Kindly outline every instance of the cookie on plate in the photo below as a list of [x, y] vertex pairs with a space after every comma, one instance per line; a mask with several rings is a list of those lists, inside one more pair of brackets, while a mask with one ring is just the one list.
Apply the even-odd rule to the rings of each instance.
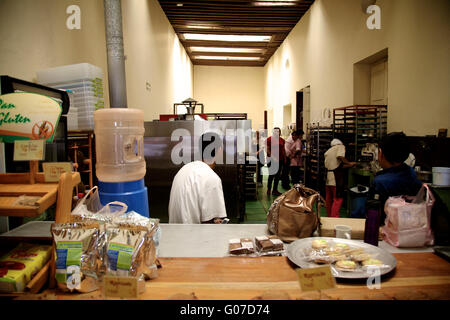
[[334, 245], [333, 249], [338, 252], [342, 252], [350, 249], [349, 245], [342, 243], [338, 243]]
[[369, 260], [371, 258], [369, 254], [363, 253], [361, 254], [352, 254], [351, 257], [352, 260], [357, 262], [361, 262], [367, 260]]
[[383, 262], [380, 260], [371, 258], [363, 261], [362, 260], [362, 265], [365, 266], [379, 266], [383, 265]]
[[348, 258], [345, 254], [342, 254], [338, 255], [334, 255], [330, 256], [335, 262], [338, 261], [348, 260]]
[[317, 239], [319, 240], [313, 240], [312, 243], [312, 248], [317, 249], [323, 249], [328, 247], [328, 242], [326, 240], [322, 239]]
[[334, 260], [330, 257], [326, 255], [318, 255], [314, 257], [313, 261], [317, 264], [331, 264], [333, 261]]
[[341, 260], [336, 262], [336, 267], [340, 268], [341, 269], [348, 270], [352, 270], [356, 269], [356, 263], [354, 261], [348, 260]]

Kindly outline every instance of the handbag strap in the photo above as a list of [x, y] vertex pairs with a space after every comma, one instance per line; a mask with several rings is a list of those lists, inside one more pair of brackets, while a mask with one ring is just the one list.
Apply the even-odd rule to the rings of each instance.
[[324, 203], [325, 203], [325, 201], [321, 195], [320, 194], [320, 193], [310, 188], [308, 188], [301, 184], [295, 184], [294, 187], [297, 191], [298, 192], [300, 193], [300, 189], [302, 189], [305, 191], [313, 193], [310, 195], [316, 195], [316, 212], [318, 223], [317, 230], [318, 228], [319, 235], [321, 231], [321, 226], [322, 224], [320, 218], [320, 212], [321, 204]]
[[318, 221], [318, 225], [317, 229], [320, 236], [321, 233], [321, 225], [322, 225], [320, 217], [320, 212], [321, 204], [325, 202], [323, 198], [320, 194], [321, 193], [317, 193], [318, 199], [317, 198], [316, 208], [316, 212]]

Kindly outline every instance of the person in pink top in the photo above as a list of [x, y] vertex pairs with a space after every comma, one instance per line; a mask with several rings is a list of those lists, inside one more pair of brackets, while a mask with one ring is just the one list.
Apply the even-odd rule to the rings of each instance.
[[293, 185], [300, 183], [300, 169], [303, 165], [302, 156], [302, 143], [301, 141], [304, 133], [301, 129], [293, 132], [285, 142], [285, 147], [286, 155], [289, 159], [290, 170], [291, 180]]

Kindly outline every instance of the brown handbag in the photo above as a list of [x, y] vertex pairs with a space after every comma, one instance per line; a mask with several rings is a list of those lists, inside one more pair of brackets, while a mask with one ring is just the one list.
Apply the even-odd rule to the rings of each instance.
[[[267, 216], [267, 223], [269, 232], [276, 235], [282, 240], [286, 242], [291, 242], [302, 238], [311, 237], [316, 229], [320, 232], [320, 207], [325, 204], [323, 197], [316, 191], [299, 184], [296, 184], [293, 188], [276, 198], [269, 209]], [[314, 209], [316, 206], [316, 212]]]

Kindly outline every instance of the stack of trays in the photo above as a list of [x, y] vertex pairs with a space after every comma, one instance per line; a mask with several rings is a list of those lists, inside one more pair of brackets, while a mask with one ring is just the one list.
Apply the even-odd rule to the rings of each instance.
[[77, 131], [78, 129], [78, 109], [74, 107], [73, 108], [74, 102], [74, 95], [72, 91], [70, 90], [64, 90], [68, 93], [69, 97], [70, 105], [69, 110], [67, 116], [67, 126], [68, 131]]
[[70, 109], [77, 113], [78, 117], [78, 130], [94, 130], [93, 112], [104, 107], [103, 92], [103, 81], [99, 78], [95, 78], [93, 79], [85, 79], [75, 82], [54, 86], [60, 89], [69, 90], [73, 92], [73, 105], [72, 103]]
[[[90, 131], [94, 130], [94, 122], [93, 115], [94, 111], [104, 107], [102, 72], [100, 68], [86, 63], [71, 65], [42, 70], [37, 72], [38, 82], [45, 85], [72, 92], [73, 95], [70, 104], [68, 119], [68, 130], [73, 131], [77, 130], [84, 131]], [[75, 125], [75, 118], [78, 120]]]

